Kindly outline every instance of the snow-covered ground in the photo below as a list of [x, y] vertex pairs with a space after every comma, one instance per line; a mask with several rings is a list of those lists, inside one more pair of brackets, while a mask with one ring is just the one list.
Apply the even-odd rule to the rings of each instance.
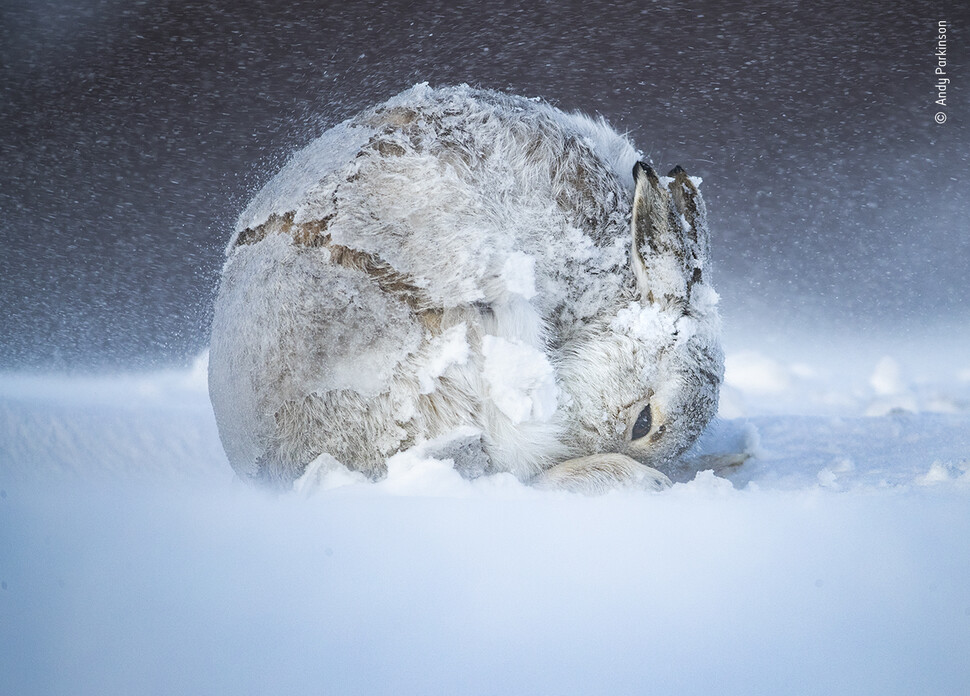
[[[833, 349], [824, 359], [782, 360], [791, 351], [729, 349], [720, 418], [694, 452], [693, 467], [717, 466], [720, 475], [684, 468], [674, 488], [663, 493], [617, 492], [598, 498], [534, 491], [505, 476], [465, 482], [446, 463], [408, 454], [392, 459], [388, 479], [372, 485], [330, 473], [306, 477], [291, 495], [267, 495], [234, 480], [217, 435], [206, 391], [204, 359], [187, 371], [103, 377], [0, 375], [0, 694], [276, 693], [371, 694], [970, 694], [970, 356], [953, 352], [923, 373], [919, 354], [877, 356], [859, 367]], [[724, 454], [751, 455], [741, 466], [724, 467]]]

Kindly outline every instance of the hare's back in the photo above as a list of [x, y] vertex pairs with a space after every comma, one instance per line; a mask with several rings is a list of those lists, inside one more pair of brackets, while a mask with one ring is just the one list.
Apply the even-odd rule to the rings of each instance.
[[[482, 431], [486, 441], [502, 444], [490, 456], [496, 469], [529, 477], [557, 455], [559, 431], [555, 419], [554, 353], [633, 298], [635, 282], [630, 265], [633, 146], [602, 122], [564, 113], [542, 102], [465, 87], [434, 89], [421, 85], [330, 129], [297, 154], [255, 197], [239, 218], [215, 304], [210, 351], [210, 392], [221, 436], [233, 467], [245, 477], [291, 482], [321, 451], [358, 470], [378, 475], [385, 459], [409, 443], [431, 440], [467, 425]], [[525, 355], [534, 369], [528, 415], [519, 406], [520, 384], [512, 384], [515, 399], [493, 400], [509, 384], [488, 365]]]
[[[511, 294], [525, 294], [545, 313], [600, 293], [589, 285], [599, 275], [624, 268], [631, 165], [638, 153], [605, 124], [520, 97], [465, 87], [433, 89], [422, 84], [330, 130], [302, 151], [258, 194], [240, 218], [235, 245], [274, 217], [308, 228], [327, 243], [370, 256], [422, 291], [424, 301], [438, 307], [500, 301]], [[615, 287], [601, 289], [615, 297]]]

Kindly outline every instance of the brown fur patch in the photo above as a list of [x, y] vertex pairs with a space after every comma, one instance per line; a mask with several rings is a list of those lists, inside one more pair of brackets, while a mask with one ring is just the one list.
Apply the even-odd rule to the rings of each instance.
[[324, 235], [331, 218], [327, 218], [299, 224], [293, 222], [295, 213], [291, 211], [282, 215], [275, 213], [271, 214], [268, 220], [262, 224], [252, 228], [245, 228], [236, 239], [235, 246], [240, 246], [259, 242], [273, 234], [285, 234], [291, 236], [296, 244], [306, 247], [324, 246], [328, 243], [322, 240], [324, 236], [329, 240], [329, 235]]
[[377, 109], [372, 117], [364, 120], [366, 124], [377, 127], [386, 126], [390, 126], [394, 128], [400, 128], [409, 125], [419, 119], [419, 114], [417, 110], [409, 107], [399, 107], [384, 107]]
[[330, 261], [335, 264], [362, 272], [374, 280], [384, 292], [405, 302], [414, 312], [419, 321], [434, 333], [440, 332], [441, 310], [433, 306], [423, 289], [416, 285], [409, 275], [399, 272], [377, 255], [333, 243], [330, 235], [326, 233], [330, 218], [294, 224], [294, 212], [289, 212], [282, 215], [273, 213], [266, 222], [256, 227], [243, 230], [237, 239], [236, 246], [255, 244], [274, 234], [289, 235], [297, 246], [309, 248], [327, 248], [330, 252]]

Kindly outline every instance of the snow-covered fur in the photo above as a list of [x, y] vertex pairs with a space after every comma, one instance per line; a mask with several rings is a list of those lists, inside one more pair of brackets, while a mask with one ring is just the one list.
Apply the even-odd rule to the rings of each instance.
[[562, 112], [542, 102], [466, 86], [433, 89], [423, 83], [327, 131], [300, 152], [258, 193], [240, 217], [230, 244], [215, 307], [209, 362], [210, 396], [229, 461], [241, 477], [288, 486], [321, 454], [375, 479], [384, 475], [388, 456], [431, 440], [449, 443], [435, 456], [450, 457], [467, 477], [505, 471], [540, 485], [595, 490], [615, 484], [655, 487], [667, 482], [661, 470], [689, 448], [714, 414], [722, 373], [717, 296], [707, 283], [708, 238], [699, 182], [678, 168], [663, 178], [641, 162], [633, 146], [601, 120]]

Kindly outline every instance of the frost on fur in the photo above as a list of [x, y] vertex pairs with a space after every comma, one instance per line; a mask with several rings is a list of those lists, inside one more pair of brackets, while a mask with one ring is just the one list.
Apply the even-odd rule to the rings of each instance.
[[541, 102], [465, 86], [433, 89], [423, 83], [329, 130], [301, 151], [257, 194], [241, 215], [229, 247], [215, 308], [210, 351], [210, 394], [224, 447], [241, 477], [288, 488], [315, 462], [336, 463], [375, 480], [384, 475], [389, 457], [431, 441], [450, 442], [456, 468], [467, 476], [509, 471], [520, 479], [575, 489], [663, 482], [662, 471], [692, 444], [715, 412], [722, 371], [716, 294], [708, 284], [708, 234], [699, 183], [678, 168], [662, 178], [641, 162], [633, 146], [602, 121], [563, 112]]

